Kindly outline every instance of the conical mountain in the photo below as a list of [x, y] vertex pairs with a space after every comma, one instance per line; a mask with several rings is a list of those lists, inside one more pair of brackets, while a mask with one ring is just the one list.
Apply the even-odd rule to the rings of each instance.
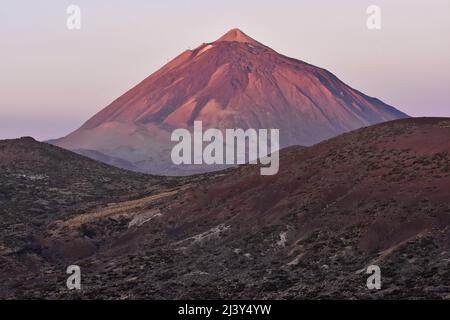
[[280, 54], [250, 37], [238, 29], [232, 29], [217, 40], [184, 52], [120, 97], [90, 119], [79, 129], [65, 137], [53, 142], [58, 145], [73, 150], [94, 150], [109, 157], [122, 159], [133, 164], [133, 168], [146, 172], [164, 174], [180, 174], [178, 167], [172, 165], [170, 159], [170, 134], [174, 128], [192, 128], [194, 120], [202, 120], [204, 128], [255, 128], [280, 129], [280, 146], [299, 145], [311, 145], [345, 132], [378, 123], [408, 117], [407, 115], [375, 98], [367, 96], [345, 84], [328, 71]]

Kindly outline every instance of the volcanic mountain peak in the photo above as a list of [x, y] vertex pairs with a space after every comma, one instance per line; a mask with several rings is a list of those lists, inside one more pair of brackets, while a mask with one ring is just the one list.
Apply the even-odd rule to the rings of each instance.
[[255, 45], [261, 45], [261, 44], [252, 38], [247, 35], [239, 29], [235, 28], [230, 30], [217, 40], [215, 41], [218, 42], [234, 42], [247, 43]]
[[[295, 59], [284, 56], [248, 36], [239, 29], [232, 29], [215, 42], [204, 44], [194, 50], [186, 51], [113, 102], [86, 122], [81, 128], [69, 135], [52, 143], [90, 156], [102, 154], [109, 159], [122, 159], [130, 162], [141, 171], [159, 174], [181, 174], [179, 165], [174, 167], [170, 159], [171, 131], [176, 128], [192, 129], [193, 121], [202, 121], [204, 128], [215, 128], [223, 131], [228, 128], [257, 129], [276, 128], [280, 130], [280, 146], [301, 145], [308, 146], [342, 133], [373, 124], [409, 116], [377, 99], [367, 96], [345, 84], [330, 72]], [[192, 170], [204, 170], [196, 167]]]

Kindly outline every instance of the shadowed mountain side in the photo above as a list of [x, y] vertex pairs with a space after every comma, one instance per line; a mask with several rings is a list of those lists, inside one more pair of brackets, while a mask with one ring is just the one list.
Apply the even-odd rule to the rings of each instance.
[[[286, 299], [309, 298], [397, 298], [450, 298], [450, 190], [450, 118], [425, 118], [394, 121], [354, 131], [305, 149], [293, 147], [280, 151], [280, 172], [274, 176], [261, 176], [258, 166], [247, 165], [216, 174], [186, 178], [183, 185], [138, 199], [116, 204], [53, 221], [47, 225], [32, 253], [37, 255], [43, 247], [51, 262], [38, 267], [39, 275], [29, 271], [1, 281], [7, 289], [1, 294], [6, 297], [95, 298], [207, 299], [268, 298]], [[82, 292], [69, 292], [65, 287], [64, 266], [69, 263], [82, 266], [84, 288]], [[366, 267], [373, 264], [380, 266], [382, 273], [382, 290], [371, 291], [366, 288]], [[85, 250], [79, 239], [89, 242], [95, 249]]]
[[46, 254], [45, 249], [40, 248], [35, 237], [48, 227], [48, 224], [56, 219], [72, 216], [112, 202], [119, 202], [149, 195], [166, 189], [179, 183], [175, 180], [165, 177], [156, 177], [119, 169], [76, 154], [61, 148], [47, 144], [38, 142], [28, 136], [20, 139], [0, 141], [0, 273], [5, 277], [13, 275], [34, 265], [36, 268], [45, 261]]

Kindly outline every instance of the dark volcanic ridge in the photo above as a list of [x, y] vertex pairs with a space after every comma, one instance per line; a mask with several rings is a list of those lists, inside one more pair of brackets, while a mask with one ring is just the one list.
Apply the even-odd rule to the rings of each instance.
[[[330, 298], [401, 299], [450, 298], [450, 118], [425, 118], [395, 121], [357, 130], [304, 149], [293, 147], [281, 151], [280, 172], [274, 176], [260, 176], [258, 166], [244, 166], [215, 174], [184, 178], [181, 182], [168, 184], [155, 178], [121, 171], [123, 184], [119, 188], [134, 189], [148, 178], [152, 189], [144, 196], [87, 209], [73, 214], [50, 214], [38, 229], [27, 228], [20, 231], [26, 242], [13, 240], [3, 227], [0, 239], [0, 296], [6, 298], [34, 298], [201, 299], [307, 299]], [[30, 167], [24, 174], [24, 167], [13, 160], [28, 151], [20, 151], [20, 141], [0, 142], [1, 186], [1, 215], [18, 216], [16, 223], [35, 219], [40, 214], [23, 208], [15, 210], [15, 202], [5, 195], [5, 182], [19, 190], [25, 190], [31, 176], [36, 190], [45, 190], [48, 180], [36, 179], [37, 175], [50, 175], [54, 168], [54, 162]], [[110, 168], [57, 148], [30, 141], [36, 150], [30, 154], [41, 154], [42, 150], [50, 150], [68, 173], [80, 162], [93, 167], [89, 169], [93, 185], [97, 185], [107, 172], [95, 173], [103, 168]], [[67, 290], [65, 269], [70, 263], [82, 267], [82, 291], [76, 292]], [[366, 288], [365, 268], [373, 264], [380, 266], [382, 274], [382, 290], [371, 291]], [[29, 191], [25, 197], [34, 207], [37, 200], [51, 201], [54, 196], [51, 189], [45, 192]], [[76, 194], [83, 193], [86, 187], [72, 182], [69, 190]], [[17, 180], [16, 175], [27, 174], [26, 180]], [[80, 178], [85, 179], [84, 169], [80, 169]]]

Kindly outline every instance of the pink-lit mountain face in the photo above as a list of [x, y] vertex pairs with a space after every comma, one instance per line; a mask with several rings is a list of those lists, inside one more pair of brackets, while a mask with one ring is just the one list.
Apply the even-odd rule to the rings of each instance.
[[345, 132], [382, 122], [408, 117], [407, 115], [375, 98], [367, 96], [345, 84], [328, 71], [282, 55], [251, 38], [238, 29], [233, 29], [215, 42], [204, 44], [193, 50], [187, 50], [120, 97], [89, 120], [79, 129], [63, 138], [53, 141], [56, 145], [73, 150], [96, 150], [88, 154], [104, 154], [103, 158], [130, 164], [134, 170], [159, 174], [183, 174], [211, 170], [210, 167], [181, 168], [172, 164], [170, 158], [170, 151], [174, 143], [170, 142], [170, 135], [173, 129], [180, 128], [191, 129], [195, 120], [202, 120], [204, 128], [230, 129], [235, 128], [280, 129], [280, 147], [295, 145], [311, 145]]

